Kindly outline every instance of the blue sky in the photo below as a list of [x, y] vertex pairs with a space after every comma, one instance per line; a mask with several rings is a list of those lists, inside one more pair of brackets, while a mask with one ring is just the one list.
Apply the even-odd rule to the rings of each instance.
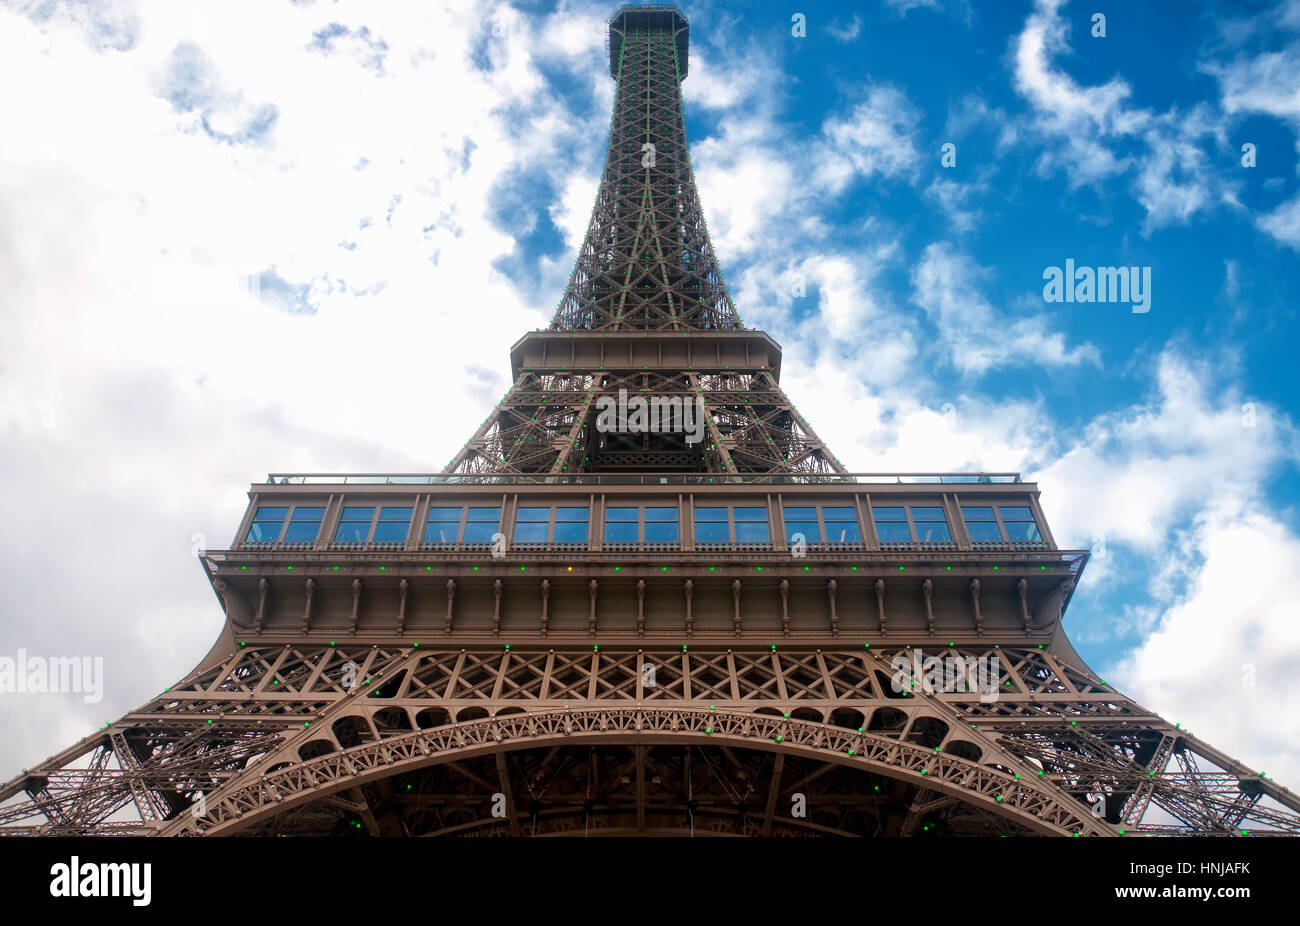
[[[1297, 516], [1296, 260], [1300, 255], [1300, 4], [890, 1], [858, 4], [690, 3], [692, 65], [684, 89], [694, 162], [712, 237], [741, 316], [785, 346], [784, 388], [849, 468], [864, 471], [1018, 470], [1037, 481], [1058, 542], [1095, 552], [1066, 620], [1069, 635], [1088, 662], [1135, 697], [1281, 781], [1300, 782], [1300, 520]], [[168, 685], [207, 649], [221, 618], [189, 552], [196, 534], [212, 548], [228, 544], [250, 483], [274, 471], [432, 471], [448, 459], [506, 387], [508, 345], [550, 319], [571, 269], [600, 173], [613, 90], [602, 42], [613, 4], [281, 2], [238, 0], [212, 8], [152, 0], [0, 0], [0, 80], [31, 90], [0, 98], [0, 320], [0, 474], [26, 488], [6, 501], [10, 528], [0, 540], [0, 578], [14, 594], [0, 629], [0, 653], [58, 651], [73, 637], [107, 659], [105, 704], [6, 695], [0, 720], [33, 762]], [[1043, 271], [1065, 264], [1151, 268], [1151, 306], [1045, 302]], [[32, 583], [65, 568], [67, 548], [92, 545], [85, 582]], [[1106, 14], [1106, 36], [1091, 36], [1096, 11]], [[805, 16], [806, 36], [792, 36], [793, 14]], [[1242, 145], [1255, 145], [1255, 167], [1242, 165]], [[231, 283], [260, 280], [260, 297]]]

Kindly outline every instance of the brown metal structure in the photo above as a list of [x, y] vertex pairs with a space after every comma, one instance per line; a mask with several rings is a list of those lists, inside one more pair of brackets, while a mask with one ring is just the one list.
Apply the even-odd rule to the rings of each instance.
[[[171, 689], [0, 788], [0, 832], [54, 834], [566, 835], [571, 834], [813, 835], [1083, 835], [1300, 833], [1297, 796], [1128, 699], [1089, 669], [1067, 641], [1061, 622], [1088, 553], [1057, 548], [1038, 504], [1038, 488], [1011, 473], [869, 475], [846, 472], [779, 388], [781, 348], [765, 334], [741, 328], [709, 242], [687, 152], [679, 82], [686, 74], [688, 22], [675, 8], [624, 8], [609, 21], [611, 71], [618, 83], [607, 161], [587, 237], [553, 323], [512, 348], [513, 387], [441, 474], [275, 475], [255, 486], [231, 550], [207, 552], [201, 561], [227, 617], [223, 634], [199, 666]], [[694, 442], [684, 408], [704, 408]]]

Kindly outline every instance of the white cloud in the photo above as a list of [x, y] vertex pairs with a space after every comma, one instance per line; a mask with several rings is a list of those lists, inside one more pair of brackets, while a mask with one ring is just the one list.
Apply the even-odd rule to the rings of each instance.
[[1104, 84], [1082, 85], [1059, 66], [1056, 60], [1069, 54], [1070, 22], [1061, 14], [1062, 0], [1039, 0], [1012, 47], [1014, 87], [1033, 106], [1029, 130], [1048, 143], [1036, 166], [1043, 177], [1064, 170], [1071, 189], [1088, 185], [1100, 187], [1107, 181], [1137, 169], [1132, 191], [1146, 211], [1143, 233], [1168, 225], [1185, 224], [1194, 216], [1222, 203], [1235, 204], [1234, 186], [1216, 173], [1200, 141], [1206, 135], [1222, 146], [1225, 131], [1204, 106], [1185, 114], [1173, 109], [1160, 115], [1131, 105], [1132, 88], [1118, 75]]
[[828, 118], [823, 125], [821, 139], [813, 154], [815, 180], [833, 193], [839, 193], [852, 183], [876, 177], [914, 176], [920, 164], [916, 138], [920, 114], [902, 91], [886, 85], [872, 85], [865, 90], [865, 98], [855, 104], [845, 116]]
[[[143, 702], [206, 652], [222, 616], [190, 554], [192, 534], [204, 534], [211, 549], [227, 546], [247, 500], [245, 489], [268, 471], [428, 471], [440, 468], [482, 420], [485, 394], [504, 390], [508, 347], [523, 331], [546, 324], [550, 309], [527, 301], [492, 265], [517, 247], [489, 207], [495, 191], [528, 175], [572, 192], [600, 166], [556, 154], [602, 148], [608, 103], [588, 119], [578, 119], [544, 87], [535, 68], [533, 26], [507, 7], [484, 14], [475, 3], [457, 2], [438, 8], [347, 3], [307, 6], [235, 1], [211, 8], [157, 1], [137, 3], [0, 7], [0, 81], [41, 91], [1, 94], [0, 211], [0, 476], [25, 488], [6, 505], [7, 531], [0, 543], [0, 582], [14, 590], [0, 626], [0, 654], [104, 655], [107, 687], [102, 705], [3, 702], [0, 719], [14, 746], [3, 778]], [[33, 582], [30, 577], [60, 574], [69, 549], [85, 550], [77, 582]], [[608, 97], [613, 84], [599, 58], [577, 74]], [[263, 272], [268, 287], [259, 301], [227, 284]], [[249, 135], [248, 125], [264, 105], [277, 113], [272, 130]], [[330, 50], [313, 45], [313, 36], [332, 22], [343, 25]], [[387, 45], [381, 68], [368, 65], [366, 38]], [[32, 716], [63, 718], [36, 728]], [[490, 370], [469, 361], [494, 356]]]
[[1063, 335], [1050, 329], [1046, 316], [1036, 315], [1013, 319], [996, 310], [981, 291], [981, 283], [991, 273], [943, 241], [928, 245], [913, 273], [913, 301], [925, 310], [937, 326], [951, 362], [963, 373], [979, 374], [1001, 366], [1016, 364], [1055, 366], [1100, 365], [1100, 354], [1088, 343], [1068, 349]]
[[1181, 591], [1161, 615], [1158, 626], [1133, 653], [1104, 676], [1143, 704], [1217, 748], [1290, 786], [1300, 778], [1300, 683], [1294, 668], [1300, 661], [1300, 585], [1294, 567], [1300, 556], [1300, 540], [1269, 515], [1223, 500], [1210, 506], [1197, 520], [1186, 550], [1171, 550], [1176, 556], [1191, 553], [1196, 567], [1187, 571]]
[[856, 12], [848, 23], [841, 24], [838, 19], [833, 19], [826, 27], [827, 32], [838, 41], [847, 42], [853, 41], [860, 35], [862, 26], [861, 18]]

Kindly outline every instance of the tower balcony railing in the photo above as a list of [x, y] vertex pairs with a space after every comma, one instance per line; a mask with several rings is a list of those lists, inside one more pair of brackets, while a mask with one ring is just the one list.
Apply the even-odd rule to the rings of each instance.
[[[458, 559], [495, 558], [574, 558], [597, 560], [679, 558], [684, 555], [706, 558], [737, 555], [770, 559], [790, 557], [793, 549], [768, 542], [696, 542], [693, 547], [677, 542], [606, 542], [599, 545], [583, 542], [511, 542], [495, 549], [492, 542], [371, 542], [314, 544], [298, 542], [252, 542], [238, 545], [231, 553], [369, 554], [401, 555], [405, 557], [431, 553]], [[934, 542], [807, 542], [803, 555], [832, 559], [853, 559], [875, 555], [899, 556], [936, 554], [985, 557], [1012, 554], [1045, 554], [1034, 558], [1035, 562], [1056, 558], [1069, 559], [1080, 552], [1054, 549], [1041, 542], [979, 542], [968, 545]]]
[[478, 485], [711, 485], [854, 484], [1016, 484], [1022, 481], [1018, 472], [938, 473], [687, 473], [669, 474], [660, 473], [518, 473], [514, 474], [484, 473], [385, 474], [381, 473], [273, 473], [268, 475], [266, 484], [303, 485]]
[[352, 542], [333, 542], [328, 545], [328, 550], [339, 552], [370, 551], [386, 552], [387, 551], [398, 552], [407, 550], [407, 543], [403, 541], [386, 541], [382, 542], [370, 541], [363, 542], [356, 541]]

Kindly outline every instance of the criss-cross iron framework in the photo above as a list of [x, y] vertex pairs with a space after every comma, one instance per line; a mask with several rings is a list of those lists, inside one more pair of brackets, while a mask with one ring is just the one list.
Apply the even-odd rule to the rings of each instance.
[[[780, 348], [764, 334], [744, 329], [729, 294], [710, 240], [688, 152], [680, 83], [687, 71], [688, 22], [671, 7], [621, 10], [609, 25], [611, 72], [617, 83], [607, 154], [588, 229], [568, 285], [550, 327], [526, 336], [512, 350], [513, 386], [446, 468], [458, 476], [568, 475], [617, 470], [644, 472], [820, 475], [845, 471], [779, 387]], [[681, 433], [599, 429], [596, 414], [602, 397], [616, 398], [621, 393], [698, 406], [707, 430], [702, 441], [687, 443]]]
[[[767, 335], [741, 328], [710, 245], [687, 154], [679, 82], [686, 75], [688, 22], [672, 7], [625, 7], [609, 21], [611, 72], [618, 82], [608, 157], [587, 237], [551, 328], [527, 334], [511, 350], [514, 386], [443, 472], [427, 475], [276, 475], [255, 486], [231, 550], [206, 552], [201, 561], [227, 619], [220, 638], [192, 672], [142, 706], [0, 787], [0, 832], [14, 834], [481, 835], [1300, 835], [1300, 800], [1290, 791], [1128, 698], [1086, 666], [1063, 633], [1063, 617], [1088, 555], [1056, 546], [1038, 503], [1038, 488], [1013, 474], [877, 475], [845, 472], [779, 388], [780, 349]], [[708, 433], [694, 444], [679, 430], [603, 430], [595, 408], [617, 393], [702, 402]]]

